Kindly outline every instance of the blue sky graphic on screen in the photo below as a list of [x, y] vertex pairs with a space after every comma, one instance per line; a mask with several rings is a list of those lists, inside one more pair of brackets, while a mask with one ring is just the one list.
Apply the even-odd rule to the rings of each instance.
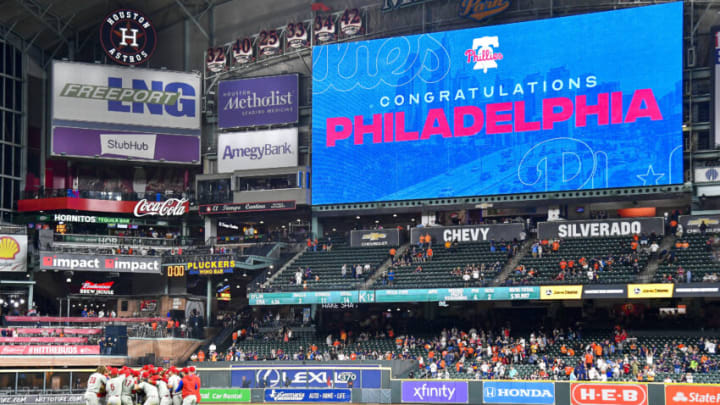
[[313, 196], [313, 204], [377, 201], [659, 185], [683, 183], [682, 148], [682, 2], [553, 19], [378, 40], [327, 45], [313, 48]]

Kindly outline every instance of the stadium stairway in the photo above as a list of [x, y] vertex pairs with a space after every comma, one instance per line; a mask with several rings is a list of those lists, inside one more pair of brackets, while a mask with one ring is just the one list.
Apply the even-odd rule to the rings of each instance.
[[[376, 280], [382, 276], [383, 272], [387, 272], [392, 263], [391, 259], [389, 258], [384, 262], [383, 262], [379, 268], [368, 279], [361, 287], [363, 289], [374, 289], [373, 285], [375, 284]], [[408, 243], [403, 245], [396, 249], [396, 257], [400, 257], [408, 250], [411, 245]]]
[[676, 238], [673, 234], [665, 235], [662, 241], [658, 250], [658, 256], [653, 259], [649, 261], [644, 271], [643, 271], [638, 275], [637, 280], [638, 282], [647, 283], [651, 283], [659, 267], [660, 263], [659, 257], [659, 253], [665, 250], [670, 251], [675, 243]]
[[503, 285], [508, 277], [515, 268], [520, 262], [530, 251], [531, 246], [536, 241], [533, 239], [526, 239], [522, 244], [518, 252], [512, 259], [507, 262], [502, 271], [493, 281], [491, 284], [493, 286], [498, 286]]
[[301, 249], [277, 271], [273, 274], [263, 283], [262, 288], [266, 288], [273, 283], [273, 281], [277, 278], [288, 268], [293, 265], [294, 262], [301, 256], [302, 256], [305, 251], [304, 249]]

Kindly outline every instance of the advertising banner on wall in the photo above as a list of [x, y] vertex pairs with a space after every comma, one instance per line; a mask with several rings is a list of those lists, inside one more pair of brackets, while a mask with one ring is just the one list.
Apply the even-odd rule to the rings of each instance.
[[297, 402], [324, 402], [329, 403], [346, 402], [350, 402], [351, 398], [351, 390], [347, 389], [265, 389], [264, 401], [269, 403], [274, 402], [288, 403]]
[[0, 234], [0, 271], [25, 272], [27, 269], [27, 252], [28, 246], [27, 235], [17, 234]]
[[225, 403], [232, 402], [251, 402], [251, 393], [250, 389], [226, 388], [201, 388], [200, 391], [202, 402], [221, 402]]
[[15, 345], [9, 346], [0, 346], [0, 355], [100, 355], [99, 346], [81, 345]]
[[468, 402], [469, 395], [468, 382], [453, 381], [419, 380], [417, 381], [402, 381], [402, 394], [401, 399], [403, 403], [430, 403], [434, 404], [455, 403], [463, 404]]
[[704, 404], [720, 404], [720, 386], [716, 385], [698, 385], [692, 384], [688, 385], [679, 384], [665, 385], [665, 405], [681, 405]]
[[133, 132], [120, 130], [104, 130], [63, 127], [53, 127], [52, 154], [64, 156], [90, 157], [141, 160], [150, 160], [171, 163], [199, 163], [200, 138], [196, 136], [189, 136], [177, 135], [155, 132], [150, 133], [137, 131]]
[[624, 383], [612, 384], [580, 383], [573, 383], [570, 388], [571, 394], [571, 399], [570, 403], [573, 405], [648, 405], [648, 390], [647, 385], [635, 384], [622, 384]]
[[483, 381], [483, 403], [488, 404], [511, 404], [534, 405], [551, 405], [555, 403], [555, 387], [554, 383], [548, 382], [519, 382], [497, 381]]
[[280, 367], [233, 366], [231, 373], [232, 386], [248, 388], [326, 388], [329, 380], [334, 388], [348, 388], [351, 381], [354, 388], [367, 388], [376, 389], [381, 387], [381, 371], [375, 366], [344, 368], [340, 366], [320, 366], [310, 367], [303, 365], [289, 365]]
[[637, 218], [571, 221], [543, 222], [538, 223], [538, 238], [543, 239], [554, 239], [558, 238], [562, 239], [604, 237], [614, 237], [631, 236], [635, 234], [648, 234], [664, 235], [664, 218], [653, 217], [651, 218]]
[[673, 298], [674, 284], [662, 284], [656, 283], [654, 284], [627, 284], [627, 290], [628, 298], [632, 299], [653, 298]]
[[84, 402], [84, 394], [73, 394], [61, 395], [57, 394], [45, 395], [24, 395], [21, 394], [17, 395], [0, 395], [0, 404], [53, 404], [57, 403], [64, 404], [76, 404]]
[[705, 167], [694, 169], [694, 183], [709, 183], [716, 182], [720, 181], [720, 167]]
[[682, 116], [682, 2], [484, 27], [313, 47], [312, 90], [313, 204], [332, 204], [365, 201], [383, 201], [675, 184], [683, 183]]
[[284, 75], [224, 81], [219, 82], [218, 95], [218, 128], [222, 129], [238, 127], [294, 123], [298, 122], [298, 74]]
[[190, 163], [199, 163], [200, 133], [200, 103], [201, 87], [200, 74], [71, 62], [55, 61], [53, 65], [52, 106], [52, 154], [56, 155], [98, 158], [113, 158]]
[[558, 300], [577, 299], [581, 299], [583, 292], [583, 285], [559, 285], [555, 286], [540, 286], [540, 300]]
[[520, 239], [525, 229], [524, 224], [516, 223], [505, 224], [471, 225], [465, 226], [443, 227], [431, 226], [411, 229], [411, 243], [417, 244], [421, 235], [424, 236], [430, 235], [434, 243], [442, 244], [446, 241], [464, 243], [498, 241], [511, 241], [514, 239]]
[[720, 233], [720, 215], [710, 215], [680, 215], [678, 219], [678, 223], [682, 225], [684, 233], [693, 234], [701, 233], [701, 227], [704, 222], [707, 233]]
[[200, 205], [198, 211], [198, 215], [209, 215], [226, 214], [252, 212], [265, 212], [270, 211], [293, 210], [296, 208], [296, 201], [272, 201], [270, 202], [236, 203], [210, 204]]
[[81, 271], [104, 272], [139, 273], [160, 274], [162, 260], [158, 257], [129, 256], [121, 255], [99, 255], [72, 253], [40, 252], [40, 269], [45, 270], [70, 270]]
[[261, 131], [225, 133], [218, 135], [218, 173], [227, 173], [240, 170], [250, 170], [298, 166], [298, 128], [287, 128]]
[[350, 234], [350, 243], [351, 247], [365, 247], [388, 246], [399, 246], [401, 243], [401, 235], [399, 229], [381, 229], [379, 230], [352, 230]]

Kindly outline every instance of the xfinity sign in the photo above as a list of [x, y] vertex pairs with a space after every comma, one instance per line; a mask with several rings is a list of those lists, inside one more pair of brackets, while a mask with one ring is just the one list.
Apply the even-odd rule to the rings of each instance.
[[237, 171], [297, 166], [298, 160], [298, 132], [297, 128], [282, 129], [248, 132], [223, 133], [218, 136], [218, 172], [225, 173]]
[[402, 381], [402, 402], [417, 403], [431, 403], [435, 404], [444, 403], [468, 403], [468, 382], [427, 380], [419, 381]]
[[553, 383], [539, 382], [523, 382], [487, 381], [483, 383], [483, 402], [490, 404], [516, 404], [539, 405], [551, 405], [555, 403], [555, 388]]

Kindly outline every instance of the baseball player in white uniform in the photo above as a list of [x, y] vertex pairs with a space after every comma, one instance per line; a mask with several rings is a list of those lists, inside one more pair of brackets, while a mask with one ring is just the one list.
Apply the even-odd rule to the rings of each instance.
[[106, 385], [107, 401], [107, 405], [121, 405], [122, 401], [121, 400], [122, 391], [125, 378], [125, 375], [123, 374], [118, 375], [118, 370], [110, 368], [110, 374], [111, 378], [107, 381]]
[[86, 392], [84, 395], [85, 403], [87, 405], [100, 405], [99, 399], [104, 392], [107, 381], [106, 372], [107, 374], [107, 369], [103, 366], [99, 366], [93, 374], [91, 374], [88, 380]]
[[[135, 386], [136, 391], [143, 391], [145, 395], [145, 401], [143, 405], [159, 405], [159, 399], [158, 388], [153, 384], [145, 380], [144, 380]], [[148, 376], [144, 374], [144, 378], [147, 378]]]

